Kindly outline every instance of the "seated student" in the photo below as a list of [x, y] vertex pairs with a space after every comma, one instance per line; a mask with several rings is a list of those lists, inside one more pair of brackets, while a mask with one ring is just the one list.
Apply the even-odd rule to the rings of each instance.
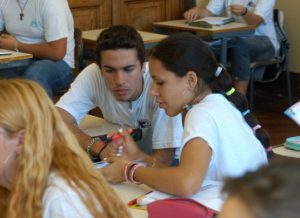
[[300, 162], [290, 161], [292, 162], [281, 162], [270, 164], [269, 166], [265, 166], [254, 172], [249, 172], [238, 178], [232, 178], [225, 180], [224, 191], [228, 196], [218, 217], [219, 218], [281, 218], [285, 217], [292, 218], [299, 218], [300, 198], [300, 191], [299, 187], [300, 179]]
[[102, 150], [103, 146], [103, 142], [93, 139], [78, 128], [79, 121], [93, 108], [99, 107], [103, 114], [104, 119], [109, 122], [134, 128], [142, 128], [143, 134], [143, 138], [139, 143], [140, 149], [138, 153], [138, 158], [150, 164], [157, 162], [156, 166], [163, 165], [170, 165], [174, 157], [175, 151], [181, 144], [182, 127], [180, 115], [173, 118], [168, 117], [163, 110], [159, 108], [154, 96], [150, 96], [150, 89], [152, 84], [147, 63], [145, 59], [145, 52], [143, 40], [138, 32], [134, 28], [127, 25], [115, 25], [103, 31], [98, 38], [97, 43], [98, 64], [91, 64], [82, 71], [72, 84], [70, 89], [56, 104], [63, 118], [69, 127], [75, 134], [79, 140], [83, 148], [93, 157], [102, 159], [110, 154], [108, 149]]
[[65, 89], [70, 83], [73, 77], [72, 72], [74, 65], [74, 29], [73, 18], [67, 0], [2, 0], [0, 4], [0, 34], [0, 48], [18, 51], [33, 54], [33, 58], [29, 66], [25, 67], [14, 68], [11, 70], [0, 70], [0, 77], [8, 78], [15, 77], [20, 77], [36, 81], [46, 90], [50, 97], [56, 92]]
[[2, 79], [0, 84], [0, 201], [1, 217], [17, 218], [22, 217], [39, 217], [48, 218], [52, 217], [69, 218], [114, 217], [129, 217], [127, 209], [107, 183], [103, 177], [95, 168], [86, 154], [82, 149], [73, 135], [67, 128], [56, 109], [44, 90], [34, 82], [28, 80]]
[[[234, 40], [235, 46], [231, 49], [230, 56], [232, 64], [232, 71], [234, 80], [234, 84], [237, 90], [242, 94], [246, 94], [250, 77], [250, 63], [259, 60], [270, 59], [275, 56], [280, 47], [277, 39], [273, 21], [273, 9], [275, 4], [275, 0], [238, 0], [233, 2], [226, 0], [210, 0], [206, 8], [195, 7], [185, 12], [184, 17], [190, 21], [209, 16], [219, 16], [225, 9], [229, 17], [234, 17], [236, 21], [257, 26], [254, 35], [236, 38]], [[262, 77], [261, 71], [256, 73], [261, 75], [255, 75], [256, 79]]]
[[169, 116], [175, 116], [182, 113], [184, 120], [183, 143], [178, 167], [160, 168], [145, 167], [143, 163], [132, 162], [126, 155], [136, 153], [136, 146], [127, 133], [122, 133], [124, 137], [109, 145], [110, 149], [116, 149], [123, 142], [125, 151], [123, 157], [110, 157], [106, 160], [112, 164], [102, 170], [105, 176], [112, 182], [120, 182], [126, 180], [144, 183], [159, 191], [182, 196], [190, 196], [200, 191], [202, 186], [217, 184], [221, 185], [223, 178], [227, 176], [239, 176], [250, 170], [255, 170], [262, 165], [267, 164], [267, 154], [263, 146], [259, 139], [268, 139], [266, 133], [255, 120], [251, 118], [251, 123], [247, 123], [250, 113], [243, 117], [242, 112], [247, 111], [247, 103], [245, 97], [233, 89], [230, 75], [217, 63], [209, 46], [195, 35], [188, 33], [179, 33], [170, 36], [159, 43], [155, 48], [149, 59], [150, 71], [153, 82], [151, 94], [155, 96], [160, 107], [164, 109]]

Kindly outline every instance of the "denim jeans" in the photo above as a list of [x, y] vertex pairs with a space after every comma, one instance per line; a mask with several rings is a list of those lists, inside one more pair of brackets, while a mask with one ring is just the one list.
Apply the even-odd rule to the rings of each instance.
[[[261, 60], [272, 59], [275, 55], [275, 50], [271, 42], [268, 37], [264, 36], [256, 36], [255, 35], [241, 38], [238, 37], [233, 40], [234, 46], [230, 50], [229, 54], [232, 65], [232, 75], [234, 80], [242, 80], [246, 81], [250, 79], [250, 72], [251, 74], [250, 66], [251, 62]], [[254, 77], [259, 77], [258, 75], [254, 75]], [[261, 71], [256, 73], [262, 73]]]
[[0, 70], [0, 77], [8, 78], [12, 78], [19, 77], [35, 81], [41, 85], [46, 91], [51, 98], [55, 92], [62, 90], [68, 86], [72, 80], [73, 76], [72, 75], [72, 68], [66, 63], [63, 60], [59, 61], [55, 61], [43, 59], [44, 60], [38, 59], [33, 59], [28, 67], [23, 67]]

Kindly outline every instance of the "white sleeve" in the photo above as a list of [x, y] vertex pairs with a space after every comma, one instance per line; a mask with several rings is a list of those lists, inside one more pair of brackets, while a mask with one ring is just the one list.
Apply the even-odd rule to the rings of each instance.
[[62, 108], [73, 116], [79, 125], [81, 119], [92, 109], [95, 107], [95, 92], [102, 90], [97, 90], [98, 88], [97, 84], [98, 80], [98, 74], [100, 74], [100, 69], [96, 64], [92, 64], [88, 66], [78, 75], [68, 91], [68, 92], [63, 95], [56, 104], [56, 106]]
[[45, 33], [45, 39], [48, 43], [49, 42], [57, 40], [68, 37], [68, 18], [67, 16], [68, 4], [66, 4], [65, 0], [61, 1], [62, 0], [52, 0], [50, 1], [45, 1], [45, 2], [42, 7], [42, 15], [43, 25]]
[[254, 13], [260, 16], [266, 21], [267, 16], [268, 17], [272, 17], [274, 7], [275, 3], [275, 0], [259, 0], [255, 8]]

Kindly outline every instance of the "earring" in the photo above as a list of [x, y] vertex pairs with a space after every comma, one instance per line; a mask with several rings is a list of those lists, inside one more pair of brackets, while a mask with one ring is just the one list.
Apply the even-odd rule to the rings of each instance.
[[187, 104], [186, 103], [183, 107], [183, 108], [186, 112], [190, 110], [191, 109], [193, 105]]

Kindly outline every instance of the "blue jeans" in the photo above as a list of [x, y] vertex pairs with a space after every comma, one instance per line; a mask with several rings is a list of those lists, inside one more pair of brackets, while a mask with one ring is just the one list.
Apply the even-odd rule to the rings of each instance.
[[33, 59], [28, 67], [23, 67], [0, 70], [0, 77], [9, 78], [21, 77], [25, 79], [33, 80], [40, 84], [46, 91], [51, 98], [55, 92], [60, 91], [67, 87], [71, 82], [73, 77], [72, 72], [73, 69], [65, 62], [63, 60], [57, 61], [48, 60], [44, 59], [43, 60], [37, 59]]
[[[271, 42], [268, 37], [264, 36], [256, 36], [255, 35], [241, 38], [238, 37], [234, 39], [234, 46], [230, 50], [229, 54], [232, 65], [232, 75], [234, 80], [239, 80], [246, 81], [250, 79], [251, 72], [250, 67], [251, 62], [261, 60], [272, 59], [275, 55], [275, 50]], [[256, 77], [260, 77], [255, 75], [254, 75]]]

